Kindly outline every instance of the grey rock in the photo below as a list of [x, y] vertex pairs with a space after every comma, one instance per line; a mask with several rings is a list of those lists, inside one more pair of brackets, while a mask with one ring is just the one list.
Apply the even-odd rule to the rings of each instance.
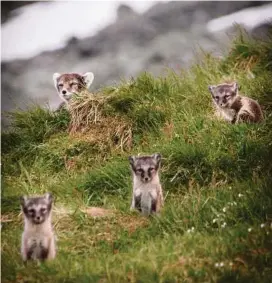
[[251, 30], [250, 34], [256, 38], [267, 38], [272, 35], [272, 19], [271, 21], [264, 24], [258, 26]]

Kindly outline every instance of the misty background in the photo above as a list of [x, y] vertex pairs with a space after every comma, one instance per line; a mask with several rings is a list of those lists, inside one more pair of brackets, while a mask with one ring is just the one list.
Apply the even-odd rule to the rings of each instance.
[[5, 2], [1, 1], [1, 77], [2, 111], [9, 111], [18, 108], [24, 109], [32, 103], [48, 105], [54, 110], [61, 102], [54, 87], [52, 77], [53, 73], [75, 72], [83, 73], [90, 71], [94, 73], [95, 77], [91, 90], [96, 90], [102, 87], [118, 83], [120, 79], [134, 77], [145, 70], [156, 75], [164, 75], [168, 68], [178, 71], [189, 66], [200, 49], [210, 52], [216, 56], [224, 56], [224, 50], [227, 50], [229, 42], [236, 32], [234, 27], [235, 23], [242, 25], [248, 32], [258, 36], [265, 36], [271, 23], [272, 11], [272, 1], [207, 1], [203, 2], [199, 1], [92, 1], [59, 1], [43, 2], [13, 1]]

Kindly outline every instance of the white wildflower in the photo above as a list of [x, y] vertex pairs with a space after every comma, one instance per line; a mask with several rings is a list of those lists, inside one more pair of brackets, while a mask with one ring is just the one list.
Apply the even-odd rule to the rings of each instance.
[[233, 263], [231, 262], [230, 261], [229, 266], [233, 266]]
[[244, 196], [243, 194], [239, 193], [238, 196], [240, 198]]
[[269, 232], [267, 230], [266, 234], [269, 235]]
[[236, 206], [237, 206], [237, 204], [234, 200], [233, 204]]
[[248, 228], [248, 232], [251, 232], [252, 230], [252, 228]]
[[195, 228], [193, 226], [191, 229], [192, 233], [193, 232]]
[[215, 267], [219, 267], [219, 263], [215, 263]]
[[265, 226], [265, 224], [263, 223], [259, 226], [262, 228], [266, 227]]
[[217, 218], [216, 218], [212, 220], [212, 223], [215, 223], [217, 220]]
[[225, 221], [221, 226], [223, 228], [225, 228], [226, 224], [227, 225]]
[[223, 267], [224, 265], [224, 263], [222, 261], [220, 264], [220, 267]]
[[223, 209], [224, 214], [226, 212], [227, 208], [225, 206]]

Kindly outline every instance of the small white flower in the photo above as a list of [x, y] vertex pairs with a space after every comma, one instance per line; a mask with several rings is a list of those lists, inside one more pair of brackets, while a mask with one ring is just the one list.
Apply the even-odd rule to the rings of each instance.
[[219, 263], [215, 263], [215, 267], [219, 267]]
[[217, 220], [217, 218], [216, 218], [212, 220], [212, 223], [215, 223]]
[[188, 228], [187, 233], [190, 233], [191, 231], [191, 229], [189, 229]]
[[252, 228], [248, 228], [248, 232], [251, 232], [252, 230]]
[[231, 262], [230, 261], [229, 266], [233, 266], [233, 263]]
[[262, 228], [266, 227], [265, 226], [265, 224], [263, 223], [259, 226]]
[[225, 228], [226, 224], [227, 225], [225, 221], [221, 226], [223, 228]]
[[233, 204], [236, 206], [237, 206], [237, 204], [234, 200]]
[[230, 185], [229, 187], [230, 191], [232, 188]]
[[194, 231], [195, 228], [193, 227], [192, 226], [191, 231]]
[[238, 196], [239, 198], [243, 197], [243, 194], [239, 193]]
[[226, 212], [227, 208], [225, 206], [223, 209], [224, 214]]
[[267, 230], [266, 234], [269, 235], [269, 232]]
[[223, 267], [224, 265], [224, 263], [222, 261], [220, 264], [220, 267]]

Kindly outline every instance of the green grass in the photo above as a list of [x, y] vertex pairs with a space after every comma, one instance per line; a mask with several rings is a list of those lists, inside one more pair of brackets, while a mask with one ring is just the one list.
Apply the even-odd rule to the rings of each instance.
[[[236, 38], [229, 52], [222, 61], [207, 53], [187, 71], [183, 70], [178, 73], [169, 72], [165, 77], [154, 77], [147, 73], [102, 90], [106, 97], [99, 105], [101, 118], [97, 123], [83, 122], [86, 132], [68, 133], [74, 123], [67, 111], [55, 112], [35, 106], [24, 112], [11, 113], [12, 128], [2, 133], [2, 237], [1, 254], [2, 282], [256, 282], [271, 282], [272, 274], [271, 236], [272, 208], [272, 133], [272, 79], [272, 39], [261, 41], [242, 34]], [[41, 193], [51, 191], [55, 198], [53, 221], [58, 240], [58, 250], [56, 260], [38, 265], [32, 262], [24, 265], [20, 256], [20, 239], [23, 227], [19, 204], [19, 195]], [[165, 206], [160, 216], [147, 219], [134, 212], [129, 211], [132, 187], [128, 156], [136, 154], [150, 154], [157, 152], [163, 154], [161, 177], [165, 198]], [[262, 124], [249, 125], [245, 124], [233, 125], [215, 119], [212, 114], [212, 106], [208, 86], [222, 81], [226, 78], [236, 79], [241, 87], [241, 92], [259, 101], [265, 113], [265, 120]], [[113, 210], [113, 215], [103, 218], [93, 218], [81, 210], [87, 206], [97, 206]], [[254, 80], [247, 75], [249, 71], [255, 75]], [[95, 102], [83, 101], [84, 107]]]

